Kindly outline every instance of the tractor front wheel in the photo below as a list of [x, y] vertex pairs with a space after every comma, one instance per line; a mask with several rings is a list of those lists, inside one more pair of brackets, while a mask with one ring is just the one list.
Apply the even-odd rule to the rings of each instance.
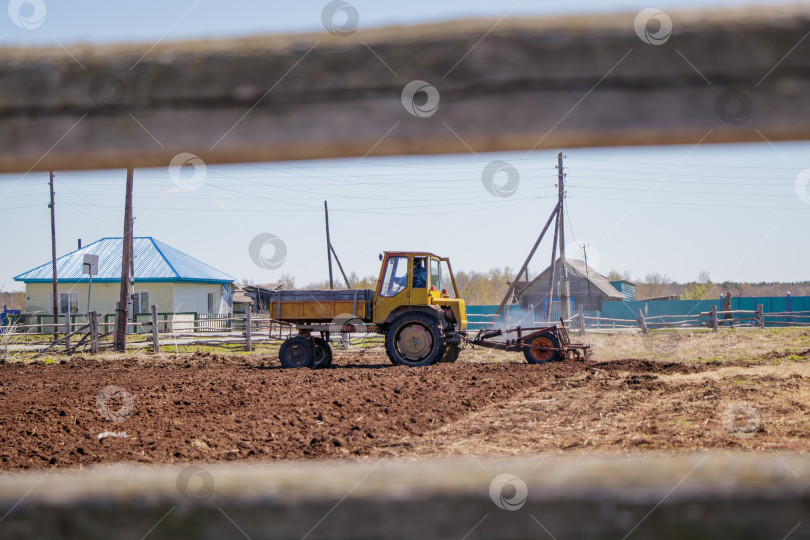
[[422, 312], [413, 312], [402, 315], [393, 322], [386, 333], [385, 343], [387, 355], [394, 364], [412, 367], [419, 367], [434, 364], [442, 358], [446, 351], [445, 338], [438, 318]]
[[553, 334], [547, 333], [534, 338], [530, 341], [524, 343], [530, 347], [524, 348], [524, 355], [528, 363], [537, 364], [560, 360], [562, 356], [558, 350], [551, 350], [559, 348], [559, 341]]

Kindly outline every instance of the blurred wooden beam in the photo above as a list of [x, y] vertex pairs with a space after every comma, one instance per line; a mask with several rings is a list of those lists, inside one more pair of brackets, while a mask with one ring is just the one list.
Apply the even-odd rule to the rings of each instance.
[[539, 456], [506, 459], [326, 462], [246, 463], [155, 467], [127, 465], [63, 471], [0, 474], [0, 510], [4, 538], [145, 538], [156, 540], [176, 538], [347, 538], [358, 539], [467, 538], [535, 539], [544, 537], [609, 539], [622, 538], [780, 538], [796, 532], [795, 538], [807, 537], [810, 472], [805, 455], [734, 453], [612, 457], [589, 455], [567, 457]]
[[[810, 138], [810, 38], [810, 12], [806, 5], [668, 13], [674, 25], [671, 37], [662, 45], [645, 44], [634, 28], [636, 13], [539, 19], [467, 20], [439, 24], [360, 31], [346, 38], [328, 34], [290, 35], [176, 43], [68, 47], [75, 60], [63, 49], [0, 48], [0, 172], [166, 166], [179, 152], [191, 152], [210, 164], [219, 163], [362, 156], [477, 152], [591, 146], [798, 140]], [[416, 117], [403, 107], [402, 90], [413, 80], [426, 81], [437, 89], [440, 103], [431, 116]]]

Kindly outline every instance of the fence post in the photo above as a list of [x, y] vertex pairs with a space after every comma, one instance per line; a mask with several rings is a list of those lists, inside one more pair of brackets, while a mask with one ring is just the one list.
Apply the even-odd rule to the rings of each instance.
[[90, 350], [91, 354], [97, 354], [99, 351], [98, 319], [97, 314], [98, 312], [92, 311], [88, 313], [88, 320], [90, 336]]
[[251, 312], [248, 308], [245, 313], [245, 350], [249, 352], [253, 350], [252, 347], [251, 324]]
[[69, 313], [65, 315], [65, 343], [66, 349], [70, 349], [70, 343], [71, 343], [69, 335], [71, 331], [71, 324], [70, 315]]
[[152, 304], [151, 309], [151, 318], [152, 332], [153, 350], [153, 354], [156, 354], [160, 352], [159, 337], [159, 333], [157, 311], [157, 306]]
[[[118, 328], [118, 320], [120, 316], [121, 302], [117, 300], [116, 304], [116, 308], [114, 316], [114, 328]], [[114, 350], [118, 351], [118, 336], [117, 332], [114, 332]]]
[[712, 331], [717, 333], [718, 327], [717, 307], [716, 305], [712, 305], [711, 310], [711, 323]]
[[643, 333], [647, 335], [648, 331], [647, 325], [642, 312], [640, 308], [638, 310], [638, 323]]
[[585, 331], [585, 321], [584, 308], [582, 304], [579, 304], [578, 308], [579, 324], [579, 329], [580, 335], [584, 335]]
[[765, 325], [763, 304], [758, 304], [757, 307], [757, 313], [758, 325], [760, 329], [764, 329]]

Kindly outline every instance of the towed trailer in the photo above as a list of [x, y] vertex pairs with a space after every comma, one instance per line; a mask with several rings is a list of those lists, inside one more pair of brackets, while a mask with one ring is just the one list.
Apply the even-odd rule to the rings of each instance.
[[[330, 291], [314, 290], [278, 291], [269, 302], [270, 315], [277, 322], [294, 326], [299, 334], [285, 340], [279, 351], [280, 364], [287, 368], [323, 368], [331, 365], [333, 356], [329, 338], [333, 334], [367, 333], [383, 335], [387, 355], [393, 364], [416, 367], [457, 360], [463, 343], [504, 350], [523, 352], [529, 363], [541, 363], [576, 355], [586, 357], [588, 346], [571, 344], [564, 326], [560, 324], [541, 328], [481, 331], [471, 340], [467, 338], [466, 302], [460, 298], [449, 259], [426, 252], [385, 252], [379, 256], [382, 262], [376, 289]], [[505, 341], [493, 339], [504, 335], [508, 337]]]

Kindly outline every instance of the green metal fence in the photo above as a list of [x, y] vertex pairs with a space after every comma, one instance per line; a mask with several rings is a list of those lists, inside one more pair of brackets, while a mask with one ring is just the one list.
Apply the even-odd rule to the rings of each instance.
[[[722, 311], [724, 306], [721, 298], [710, 300], [687, 300], [623, 301], [603, 302], [600, 317], [615, 319], [637, 320], [639, 309], [645, 317], [659, 317], [676, 319], [684, 316], [708, 312], [715, 306], [718, 311]], [[763, 305], [764, 314], [773, 313], [802, 312], [810, 311], [810, 297], [805, 296], [793, 297], [740, 297], [732, 298], [731, 305], [731, 310], [745, 310], [756, 311], [758, 305]], [[799, 316], [793, 317], [787, 315], [776, 317], [768, 317], [767, 326], [788, 326], [800, 321], [806, 320]]]

